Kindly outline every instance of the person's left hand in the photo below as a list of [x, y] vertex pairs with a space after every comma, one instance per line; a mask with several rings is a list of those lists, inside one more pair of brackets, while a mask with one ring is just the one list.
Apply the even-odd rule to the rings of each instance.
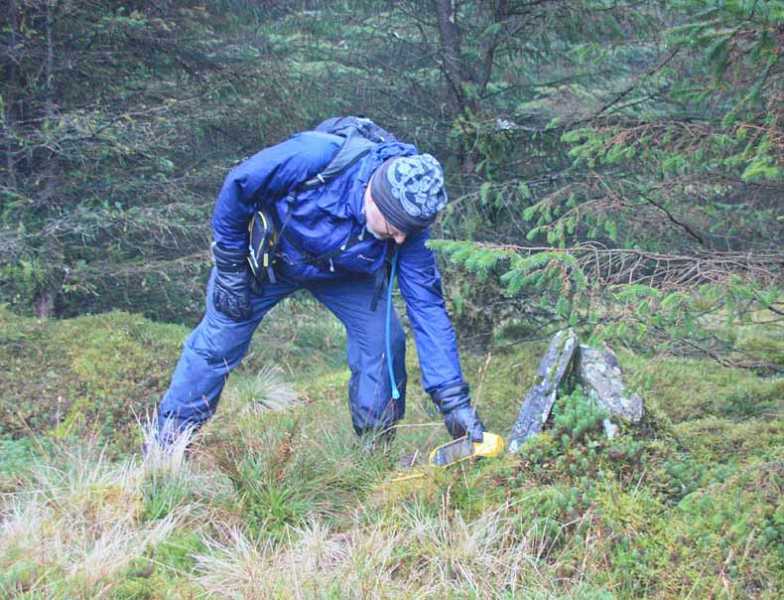
[[470, 405], [454, 409], [450, 412], [444, 415], [444, 422], [447, 429], [454, 439], [467, 435], [474, 442], [482, 442], [485, 428], [474, 407]]
[[455, 439], [467, 434], [473, 442], [482, 442], [485, 428], [471, 402], [468, 385], [462, 382], [431, 392], [432, 399], [443, 415], [446, 428]]

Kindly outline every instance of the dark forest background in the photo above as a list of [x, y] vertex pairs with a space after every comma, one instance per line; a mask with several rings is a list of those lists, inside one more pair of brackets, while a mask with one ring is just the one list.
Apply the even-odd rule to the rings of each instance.
[[516, 340], [545, 335], [567, 323], [636, 348], [710, 355], [724, 362], [779, 371], [784, 357], [758, 351], [771, 346], [762, 334], [739, 340], [737, 323], [751, 323], [761, 311], [780, 325], [784, 222], [784, 1], [744, 0], [616, 1], [612, 0], [378, 1], [213, 1], [3, 0], [0, 4], [0, 156], [0, 301], [19, 313], [58, 318], [119, 308], [167, 321], [194, 323], [202, 309], [213, 199], [228, 169], [244, 157], [335, 114], [363, 114], [436, 156], [446, 165], [451, 203], [432, 244], [444, 262], [452, 311], [466, 340]]

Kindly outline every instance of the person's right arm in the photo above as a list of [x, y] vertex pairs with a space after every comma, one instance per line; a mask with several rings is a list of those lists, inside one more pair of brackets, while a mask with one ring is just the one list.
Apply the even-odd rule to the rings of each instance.
[[340, 146], [339, 138], [313, 132], [307, 132], [298, 134], [283, 142], [260, 151], [233, 169], [226, 178], [216, 201], [212, 217], [213, 240], [223, 248], [248, 250], [248, 223], [256, 209], [271, 205], [301, 183], [313, 176], [328, 163]]
[[262, 150], [233, 169], [226, 178], [216, 201], [212, 221], [213, 237], [212, 252], [217, 272], [214, 285], [213, 300], [216, 309], [235, 321], [243, 321], [251, 318], [250, 291], [250, 272], [246, 261], [248, 250], [248, 224], [254, 212], [260, 208], [268, 207], [291, 191], [298, 185], [317, 174], [327, 164], [340, 147], [340, 138], [312, 132], [307, 132], [296, 135], [281, 143]]

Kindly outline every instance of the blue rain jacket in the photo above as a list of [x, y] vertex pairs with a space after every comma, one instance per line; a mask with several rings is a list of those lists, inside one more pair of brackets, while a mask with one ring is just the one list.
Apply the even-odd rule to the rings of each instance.
[[[260, 151], [233, 169], [227, 177], [217, 199], [212, 220], [214, 240], [226, 247], [243, 248], [248, 247], [248, 223], [255, 211], [262, 207], [275, 212], [279, 223], [285, 224], [286, 236], [279, 241], [276, 272], [293, 282], [326, 281], [371, 275], [384, 267], [390, 245], [385, 241], [376, 240], [366, 229], [366, 221], [362, 210], [364, 192], [371, 175], [388, 157], [418, 154], [414, 146], [397, 142], [380, 143], [367, 155], [324, 185], [298, 193], [296, 188], [326, 167], [341, 145], [342, 139], [332, 135], [311, 131], [297, 134], [283, 142]], [[398, 251], [398, 281], [415, 338], [424, 389], [429, 393], [463, 381], [455, 334], [444, 304], [440, 275], [433, 254], [426, 246], [430, 230], [408, 237]], [[337, 254], [328, 262], [309, 262], [300, 250], [316, 257]], [[357, 237], [361, 240], [336, 253], [338, 249]]]

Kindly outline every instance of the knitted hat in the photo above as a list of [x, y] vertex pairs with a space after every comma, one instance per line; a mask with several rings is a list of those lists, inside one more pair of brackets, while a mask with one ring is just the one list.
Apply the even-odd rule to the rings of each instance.
[[434, 221], [438, 213], [447, 204], [447, 196], [444, 186], [443, 170], [438, 161], [429, 153], [411, 156], [391, 158], [382, 164], [372, 177], [370, 185], [372, 198], [387, 221], [402, 232], [409, 235], [425, 229]]

